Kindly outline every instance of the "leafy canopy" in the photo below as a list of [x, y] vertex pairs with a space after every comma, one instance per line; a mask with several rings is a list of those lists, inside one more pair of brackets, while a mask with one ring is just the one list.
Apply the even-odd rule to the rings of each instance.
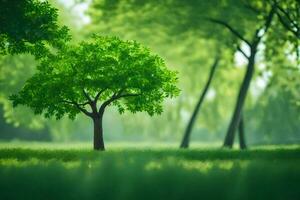
[[[121, 114], [126, 110], [133, 112], [144, 111], [151, 115], [162, 112], [162, 102], [164, 98], [176, 96], [180, 90], [176, 87], [177, 77], [176, 72], [168, 70], [162, 58], [151, 53], [149, 49], [142, 46], [135, 41], [123, 41], [116, 37], [108, 37], [94, 36], [93, 40], [74, 45], [66, 46], [60, 50], [55, 54], [42, 59], [37, 72], [33, 77], [28, 80], [22, 90], [16, 95], [11, 96], [14, 106], [20, 104], [28, 106], [33, 109], [36, 114], [40, 114], [44, 113], [46, 117], [54, 116], [58, 119], [67, 114], [72, 120], [81, 111], [91, 117], [95, 117], [98, 113], [103, 112], [106, 106], [112, 104], [116, 106]], [[85, 108], [89, 104], [89, 111]], [[98, 105], [99, 101], [103, 104]]]
[[59, 27], [57, 20], [58, 16], [57, 13], [57, 9], [53, 8], [47, 1], [31, 0], [0, 0], [0, 54], [11, 54], [28, 52], [40, 57], [47, 51], [46, 45], [57, 46], [61, 46], [65, 41], [70, 39], [67, 27]]

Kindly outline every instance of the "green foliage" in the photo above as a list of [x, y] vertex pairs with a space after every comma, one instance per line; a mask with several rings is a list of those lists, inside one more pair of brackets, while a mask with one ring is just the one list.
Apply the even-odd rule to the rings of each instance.
[[294, 38], [300, 40], [300, 11], [299, 13], [300, 7], [300, 1], [290, 0], [280, 1], [274, 0], [275, 3], [276, 1], [276, 12], [278, 19], [279, 23], [291, 34], [291, 37], [296, 37]]
[[103, 153], [93, 152], [83, 148], [70, 150], [62, 149], [53, 149], [55, 145], [39, 149], [27, 148], [0, 148], [0, 171], [1, 179], [0, 186], [1, 198], [6, 199], [42, 199], [46, 197], [50, 199], [97, 199], [101, 198], [106, 199], [206, 199], [273, 199], [277, 200], [288, 199], [297, 199], [299, 195], [298, 185], [300, 177], [299, 168], [299, 147], [288, 149], [289, 148], [260, 149], [244, 151], [234, 151], [207, 149], [197, 149], [181, 151], [164, 147], [148, 150], [133, 149], [128, 147], [116, 148]]
[[[9, 102], [9, 95], [18, 92], [23, 86], [26, 80], [34, 74], [36, 70], [37, 62], [33, 56], [29, 54], [22, 54], [15, 55], [0, 55], [0, 104], [1, 108], [0, 115], [3, 115], [3, 121], [0, 122], [1, 139], [14, 138], [24, 139], [28, 136], [34, 139], [39, 139], [41, 134], [44, 138], [49, 138], [48, 133], [51, 134], [51, 139], [56, 140], [63, 140], [66, 138], [70, 139], [70, 136], [82, 139], [82, 130], [88, 129], [86, 121], [80, 118], [72, 123], [66, 118], [59, 121], [54, 121], [47, 119], [45, 119], [41, 116], [34, 115], [30, 109], [24, 106], [20, 106], [14, 109], [10, 100]], [[74, 17], [75, 14], [73, 10], [66, 8], [64, 2], [52, 0], [46, 5], [57, 8], [57, 10], [53, 8], [53, 11], [58, 14], [57, 19], [57, 26], [62, 27], [64, 24], [71, 29], [67, 32], [72, 35], [72, 42], [77, 42], [79, 37], [83, 36], [76, 27], [79, 16]], [[52, 40], [46, 41], [46, 38], [43, 42], [47, 48]], [[6, 1], [7, 4], [16, 1]], [[11, 13], [8, 17], [14, 15], [13, 11]], [[53, 36], [54, 41], [59, 39]], [[27, 42], [26, 45], [34, 45]], [[63, 39], [59, 42], [63, 44]], [[42, 2], [39, 1], [36, 3], [40, 4]], [[40, 12], [39, 17], [43, 16]], [[24, 24], [19, 28], [26, 26]], [[47, 2], [43, 1], [43, 5]], [[14, 7], [18, 5], [10, 5]], [[1, 9], [5, 9], [1, 5]], [[30, 135], [29, 131], [33, 131]], [[41, 51], [37, 53], [43, 53]]]
[[[293, 94], [293, 90], [289, 90], [290, 86], [286, 86], [284, 83], [290, 81], [295, 84], [295, 80], [288, 80], [293, 77], [287, 69], [282, 69], [281, 68], [282, 72], [273, 75], [264, 91], [263, 95], [259, 96], [257, 100], [253, 104], [252, 106], [245, 111], [245, 115], [249, 117], [247, 128], [247, 132], [251, 133], [251, 135], [248, 135], [247, 139], [250, 143], [269, 144], [267, 143], [278, 144], [284, 141], [287, 143], [294, 144], [299, 142], [300, 131], [299, 122], [300, 118], [299, 113], [299, 108], [295, 101], [298, 98]], [[295, 74], [299, 76], [299, 73], [294, 72]], [[299, 88], [299, 86], [295, 87], [292, 88]]]
[[[129, 112], [119, 116], [116, 107], [107, 110], [104, 120], [104, 126], [107, 131], [106, 140], [154, 141], [175, 141], [179, 140], [205, 82], [216, 51], [221, 49], [222, 59], [211, 88], [213, 95], [206, 99], [194, 129], [193, 140], [210, 141], [216, 141], [222, 138], [235, 102], [235, 97], [243, 76], [245, 68], [243, 64], [235, 63], [238, 44], [247, 54], [248, 50], [226, 28], [208, 21], [208, 17], [225, 21], [237, 30], [247, 39], [252, 40], [254, 30], [262, 26], [263, 18], [274, 0], [213, 0], [207, 1], [183, 0], [170, 0], [166, 1], [150, 0], [94, 0], [90, 2], [88, 13], [92, 23], [84, 28], [75, 26], [79, 21], [76, 4], [72, 5], [66, 9], [64, 2], [53, 0], [50, 3], [59, 9], [59, 24], [65, 24], [69, 27], [73, 39], [85, 39], [93, 33], [100, 33], [106, 35], [115, 35], [123, 39], [136, 40], [149, 47], [163, 57], [167, 65], [178, 72], [179, 81], [178, 85], [182, 91], [179, 98], [166, 101], [162, 104], [164, 111], [162, 115], [149, 118], [146, 113], [140, 113], [133, 115]], [[276, 14], [266, 37], [262, 40], [257, 59], [256, 72], [247, 101], [245, 112], [247, 141], [252, 144], [261, 141], [269, 143], [276, 142], [290, 142], [292, 137], [298, 140], [299, 120], [295, 104], [299, 103], [299, 53], [299, 41], [290, 30], [285, 27], [278, 15], [282, 16], [284, 21], [290, 28], [294, 25], [288, 21], [288, 16], [281, 11]], [[53, 121], [36, 116], [33, 119], [31, 112], [23, 107], [12, 109], [12, 104], [8, 100], [8, 95], [19, 90], [30, 73], [34, 72], [35, 64], [30, 62], [23, 58], [7, 57], [1, 65], [1, 102], [5, 110], [5, 117], [8, 122], [33, 127], [32, 124], [39, 127], [45, 126], [57, 140], [84, 140], [91, 139], [89, 134], [82, 134], [90, 131], [89, 121], [82, 116], [73, 121], [64, 118], [59, 121]], [[294, 23], [299, 24], [297, 9], [300, 1], [290, 0], [278, 1], [278, 6], [287, 10]], [[268, 87], [272, 87], [272, 95], [268, 94], [268, 89], [263, 87], [257, 88], [259, 82], [265, 83]], [[278, 127], [281, 121], [287, 121], [285, 125]], [[290, 95], [286, 95], [283, 90], [289, 91]], [[281, 110], [279, 106], [289, 108]], [[274, 78], [279, 81], [274, 85]]]
[[69, 40], [68, 29], [66, 26], [60, 27], [57, 22], [57, 9], [53, 8], [47, 1], [31, 0], [1, 0], [0, 3], [0, 52], [2, 54], [12, 54], [29, 52], [39, 57], [43, 56], [43, 54], [47, 53], [47, 44], [56, 47], [63, 45], [66, 40]]
[[[0, 62], [0, 103], [3, 109], [4, 117], [7, 123], [12, 124], [15, 126], [24, 126], [28, 128], [35, 129], [39, 129], [44, 128], [44, 121], [41, 117], [33, 115], [29, 108], [21, 107], [14, 109], [11, 103], [8, 99], [11, 94], [19, 91], [23, 86], [26, 80], [34, 74], [36, 65], [36, 61], [32, 55], [24, 54], [17, 55], [8, 55], [1, 57]], [[26, 115], [26, 117], [23, 116]]]
[[138, 43], [134, 41], [123, 41], [115, 37], [106, 37], [94, 36], [91, 41], [83, 42], [78, 45], [74, 45], [66, 46], [55, 54], [43, 59], [38, 67], [38, 72], [26, 82], [24, 88], [16, 95], [10, 96], [15, 106], [20, 105], [25, 105], [33, 109], [36, 114], [40, 114], [44, 113], [46, 117], [54, 116], [58, 119], [66, 114], [73, 119], [81, 111], [88, 112], [82, 107], [91, 103], [91, 96], [96, 104], [99, 101], [117, 106], [120, 113], [128, 110], [132, 112], [145, 111], [151, 115], [162, 112], [162, 102], [164, 98], [176, 96], [179, 91], [175, 85], [177, 80], [176, 73], [167, 69], [163, 60], [159, 57], [151, 53], [149, 49], [142, 46]]
[[[207, 129], [221, 135], [226, 127], [235, 102], [233, 96], [237, 95], [237, 90], [245, 69], [241, 66], [234, 68], [237, 64], [232, 62], [237, 52], [237, 47], [240, 46], [244, 52], [249, 55], [249, 49], [233, 34], [224, 26], [214, 23], [209, 19], [216, 19], [225, 22], [236, 30], [245, 40], [252, 41], [256, 30], [263, 29], [266, 17], [276, 1], [269, 0], [255, 0], [251, 1], [241, 0], [218, 0], [202, 1], [188, 0], [184, 1], [178, 0], [162, 1], [150, 0], [131, 0], [125, 1], [96, 0], [91, 3], [90, 13], [93, 24], [92, 30], [98, 30], [116, 34], [123, 34], [129, 37], [137, 37], [159, 49], [169, 47], [167, 51], [162, 49], [162, 55], [166, 55], [166, 61], [177, 64], [177, 69], [180, 73], [180, 86], [182, 90], [181, 96], [173, 104], [176, 109], [171, 109], [169, 114], [172, 122], [176, 121], [176, 130], [171, 130], [172, 134], [182, 130], [178, 129], [178, 124], [182, 125], [186, 122], [181, 114], [186, 112], [190, 114], [195, 104], [196, 99], [201, 90], [208, 73], [207, 67], [216, 50], [220, 48], [223, 53], [229, 50], [231, 55], [227, 55], [221, 58], [225, 62], [219, 68], [212, 86], [216, 96], [205, 103], [199, 117], [197, 128], [203, 136]], [[284, 83], [288, 85], [289, 90], [293, 90], [295, 94], [299, 94], [299, 83], [297, 79], [299, 64], [299, 50], [298, 39], [294, 37], [292, 33], [286, 29], [279, 18], [278, 14], [276, 14], [266, 35], [261, 42], [258, 55], [256, 75], [268, 73], [272, 76], [282, 77]], [[299, 2], [291, 0], [277, 1], [279, 6], [291, 14], [288, 15], [280, 10], [279, 14], [283, 16], [288, 25], [299, 24]], [[254, 105], [257, 98], [256, 94], [249, 94], [246, 110], [256, 110]], [[255, 114], [245, 115], [246, 123], [253, 124], [263, 122], [264, 118], [259, 120]], [[264, 92], [264, 87], [259, 95], [270, 99], [270, 104], [264, 112], [272, 113], [271, 101], [275, 100]], [[256, 128], [246, 125], [249, 133], [258, 136], [265, 136], [264, 132], [259, 128], [260, 132], [251, 133]], [[284, 104], [293, 107], [291, 96], [284, 99]], [[288, 112], [289, 118], [298, 124], [298, 118], [293, 117], [292, 112]], [[277, 138], [277, 131], [273, 129], [270, 134]], [[257, 90], [254, 86], [258, 80], [254, 79], [251, 90]], [[263, 78], [263, 82], [269, 84], [271, 78]], [[292, 23], [288, 21], [288, 17], [292, 17]], [[277, 120], [281, 118], [286, 117], [281, 114]], [[258, 65], [267, 66], [260, 69]], [[159, 38], [151, 38], [159, 34]], [[288, 67], [292, 70], [284, 71]], [[298, 53], [298, 62], [295, 61]], [[277, 100], [282, 101], [277, 95]], [[185, 103], [180, 103], [182, 98]], [[211, 46], [210, 43], [217, 43]], [[205, 41], [200, 43], [201, 39]]]
[[[137, 127], [130, 130], [123, 131], [129, 134], [142, 130], [148, 135], [158, 134], [159, 140], [178, 140], [185, 128], [187, 121], [190, 116], [209, 73], [210, 67], [217, 51], [222, 51], [222, 58], [214, 80], [212, 84], [212, 90], [217, 94], [209, 100], [205, 101], [196, 126], [195, 133], [200, 138], [210, 137], [213, 139], [219, 138], [222, 133], [231, 109], [234, 103], [234, 96], [239, 84], [240, 76], [244, 69], [241, 68], [237, 69], [233, 61], [234, 53], [232, 47], [232, 35], [221, 27], [204, 20], [204, 16], [208, 16], [210, 12], [215, 12], [221, 5], [218, 3], [202, 1], [150, 1], [146, 0], [138, 1], [92, 1], [89, 12], [93, 22], [90, 26], [91, 32], [98, 32], [109, 34], [117, 35], [123, 38], [132, 39], [134, 38], [149, 46], [165, 58], [166, 62], [179, 72], [179, 86], [182, 91], [179, 97], [172, 101], [164, 103], [165, 111], [159, 119], [152, 118], [148, 122], [146, 117], [141, 115], [129, 119], [124, 117], [124, 124], [129, 124], [125, 127]], [[135, 121], [141, 119], [142, 123], [136, 124]], [[228, 9], [231, 4], [226, 4]], [[186, 4], [184, 7], [180, 4]]]

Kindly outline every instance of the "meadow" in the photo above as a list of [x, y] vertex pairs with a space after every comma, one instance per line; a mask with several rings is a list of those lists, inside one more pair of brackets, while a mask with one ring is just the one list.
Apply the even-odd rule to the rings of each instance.
[[300, 198], [299, 184], [300, 180], [300, 146], [258, 147], [243, 151], [237, 150], [228, 150], [219, 148], [195, 147], [189, 150], [178, 150], [175, 145], [158, 145], [151, 148], [147, 145], [134, 147], [134, 145], [123, 144], [111, 145], [106, 152], [94, 152], [88, 145], [82, 144], [69, 145], [43, 144], [17, 143], [19, 144], [0, 143], [0, 187], [1, 199], [163, 199], [270, 199], [295, 200]]
[[[160, 200], [300, 200], [300, 11], [300, 0], [170, 0], [164, 1], [140, 0], [0, 0], [0, 200]], [[177, 143], [157, 143], [171, 140]]]

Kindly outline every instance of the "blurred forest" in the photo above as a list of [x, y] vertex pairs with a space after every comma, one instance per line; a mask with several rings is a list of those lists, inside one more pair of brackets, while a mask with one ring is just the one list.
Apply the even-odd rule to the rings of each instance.
[[[287, 144], [300, 142], [300, 92], [300, 62], [299, 29], [285, 27], [284, 13], [275, 13], [274, 18], [267, 31], [261, 33], [260, 27], [264, 22], [264, 12], [271, 9], [268, 1], [260, 0], [253, 1], [219, 0], [204, 1], [190, 0], [186, 1], [178, 0], [78, 0], [50, 0], [51, 4], [58, 9], [60, 23], [69, 27], [73, 43], [89, 37], [95, 33], [103, 35], [114, 35], [124, 39], [139, 41], [164, 58], [168, 67], [179, 72], [179, 79], [180, 97], [165, 102], [163, 115], [151, 117], [143, 113], [132, 114], [126, 112], [120, 116], [115, 108], [109, 108], [104, 120], [105, 137], [107, 141], [137, 141], [178, 142], [179, 145], [199, 97], [205, 85], [216, 56], [219, 56], [219, 62], [213, 78], [192, 130], [191, 141], [195, 141], [207, 143], [220, 143], [224, 140], [234, 109], [237, 97], [248, 63], [247, 56], [251, 53], [246, 41], [241, 41], [225, 27], [208, 18], [221, 19], [228, 22], [246, 38], [251, 38], [257, 29], [257, 36], [265, 35], [258, 44], [253, 77], [242, 113], [246, 140], [248, 144]], [[9, 95], [20, 90], [26, 80], [35, 72], [37, 63], [32, 55], [24, 54], [17, 55], [4, 55], [0, 57], [0, 140], [74, 141], [90, 141], [92, 137], [92, 123], [82, 115], [72, 121], [66, 117], [59, 121], [45, 119], [41, 116], [36, 116], [29, 108], [21, 107], [13, 108], [11, 103], [8, 99]], [[295, 0], [280, 1], [281, 8], [288, 8], [291, 16], [296, 18], [295, 24], [300, 26], [299, 1]]]

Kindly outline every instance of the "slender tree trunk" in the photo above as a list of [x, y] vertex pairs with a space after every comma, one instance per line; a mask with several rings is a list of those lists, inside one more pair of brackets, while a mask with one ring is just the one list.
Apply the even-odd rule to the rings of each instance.
[[180, 148], [188, 148], [189, 144], [190, 137], [192, 129], [198, 113], [204, 100], [204, 99], [209, 88], [213, 77], [217, 66], [219, 61], [219, 56], [217, 55], [213, 64], [210, 71], [209, 77], [203, 90], [197, 103], [193, 113], [190, 119], [186, 129], [181, 143]]
[[100, 117], [95, 117], [93, 118], [94, 128], [94, 150], [99, 150], [104, 151], [105, 149], [103, 137], [103, 133], [102, 120], [102, 116], [103, 118], [102, 114]]
[[253, 44], [251, 50], [251, 54], [248, 60], [248, 63], [246, 73], [241, 87], [238, 96], [234, 112], [229, 126], [227, 132], [223, 145], [225, 147], [232, 148], [234, 141], [234, 139], [235, 133], [239, 124], [241, 116], [241, 113], [246, 97], [253, 75], [254, 71], [255, 59], [257, 48], [257, 44]]
[[245, 149], [247, 148], [245, 140], [244, 124], [244, 118], [242, 114], [240, 119], [238, 131], [239, 131], [239, 143], [240, 149]]

